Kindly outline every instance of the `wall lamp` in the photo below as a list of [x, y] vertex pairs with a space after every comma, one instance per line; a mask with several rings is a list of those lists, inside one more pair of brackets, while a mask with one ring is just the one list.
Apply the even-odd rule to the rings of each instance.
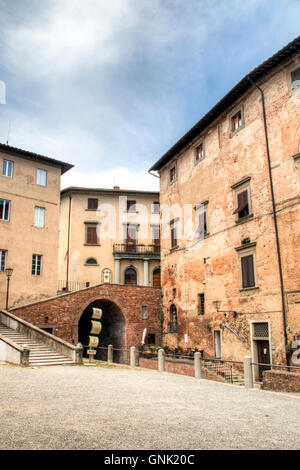
[[233, 313], [235, 319], [237, 317], [237, 313], [236, 311], [228, 310], [229, 311], [220, 310], [221, 305], [221, 301], [214, 301], [213, 304], [214, 304], [214, 308], [215, 308], [217, 312], [225, 314], [224, 315], [224, 317], [226, 317], [228, 313]]

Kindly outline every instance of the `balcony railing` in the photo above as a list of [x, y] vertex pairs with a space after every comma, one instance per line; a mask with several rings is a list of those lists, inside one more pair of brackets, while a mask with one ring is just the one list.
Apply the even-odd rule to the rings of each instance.
[[148, 245], [129, 243], [126, 243], [122, 244], [114, 244], [113, 249], [113, 253], [116, 254], [144, 254], [142, 255], [149, 254], [155, 254], [159, 255], [160, 253], [160, 245], [152, 244], [154, 245]]
[[80, 282], [69, 281], [59, 280], [58, 283], [58, 291], [61, 292], [71, 292], [80, 290], [91, 286], [89, 282], [84, 283]]

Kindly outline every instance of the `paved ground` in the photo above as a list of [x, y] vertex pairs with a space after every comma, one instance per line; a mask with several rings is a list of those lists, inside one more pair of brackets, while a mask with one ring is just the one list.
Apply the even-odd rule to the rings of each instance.
[[29, 369], [0, 364], [0, 449], [104, 449], [108, 450], [141, 449], [155, 450], [204, 449], [300, 449], [300, 397], [287, 396], [255, 390], [248, 391], [242, 388], [218, 383], [151, 371], [114, 368], [79, 366], [60, 366]]

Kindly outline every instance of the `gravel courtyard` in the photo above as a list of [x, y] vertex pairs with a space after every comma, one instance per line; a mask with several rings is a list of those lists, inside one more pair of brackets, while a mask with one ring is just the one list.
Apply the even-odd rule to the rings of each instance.
[[257, 390], [247, 390], [234, 386], [153, 371], [111, 367], [91, 366], [59, 366], [30, 369], [0, 364], [0, 449], [103, 449], [107, 450], [144, 449], [152, 450], [249, 449], [300, 449], [300, 397], [265, 392]]

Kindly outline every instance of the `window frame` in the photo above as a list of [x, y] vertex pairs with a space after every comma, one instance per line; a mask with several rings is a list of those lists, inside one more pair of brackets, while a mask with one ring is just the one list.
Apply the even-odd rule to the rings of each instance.
[[[179, 218], [175, 219], [173, 219], [173, 220], [169, 222], [170, 232], [170, 246], [171, 252], [179, 247], [179, 242], [178, 244], [179, 238], [178, 239], [179, 232]], [[176, 234], [176, 238], [172, 236], [172, 231], [174, 230]], [[176, 243], [173, 244], [173, 243], [176, 239]]]
[[[87, 209], [89, 211], [97, 211], [98, 209], [99, 202], [98, 198], [88, 198], [88, 202]], [[90, 201], [97, 201], [97, 202], [96, 206], [98, 207], [90, 207]], [[93, 205], [92, 203], [91, 206]]]
[[[126, 212], [130, 214], [136, 214], [137, 212], [137, 204], [136, 200], [131, 200], [127, 199], [126, 206]], [[128, 204], [131, 203], [133, 204]]]
[[[205, 148], [204, 139], [202, 138], [201, 140], [197, 142], [197, 143], [194, 147], [193, 151], [194, 157], [194, 163], [196, 166], [199, 162], [204, 160], [205, 156]], [[198, 152], [198, 150], [201, 145], [202, 149], [202, 156], [199, 158], [197, 158]]]
[[[85, 227], [85, 234], [84, 245], [87, 246], [100, 246], [100, 236], [98, 233], [98, 224], [99, 226], [99, 232], [100, 230], [100, 223], [98, 222], [86, 222], [84, 223]], [[95, 228], [96, 230], [97, 243], [88, 243], [88, 229], [90, 228]]]
[[[84, 265], [87, 266], [99, 266], [99, 264], [96, 258], [92, 257], [88, 257], [86, 260]], [[94, 263], [88, 263], [89, 260], [93, 260], [96, 262]]]
[[198, 293], [198, 315], [201, 316], [205, 315], [205, 293], [201, 292], [203, 293]]
[[[35, 206], [34, 217], [34, 226], [38, 228], [44, 228], [45, 226], [45, 208], [40, 206]], [[37, 210], [38, 208], [40, 214], [41, 212], [42, 209], [43, 213], [43, 225], [36, 224], [37, 216]], [[38, 216], [38, 220], [40, 220], [40, 215]]]
[[[240, 290], [241, 292], [254, 290], [259, 288], [258, 283], [257, 265], [256, 252], [256, 242], [252, 243], [248, 243], [237, 248], [235, 249], [238, 253], [239, 271], [240, 286]], [[244, 287], [243, 270], [243, 268], [242, 259], [248, 257], [248, 256], [252, 256], [253, 260], [253, 273], [254, 285], [252, 286]]]
[[[251, 187], [251, 177], [246, 178], [240, 182], [232, 186], [233, 191], [234, 189], [234, 194], [235, 208], [233, 213], [231, 214], [236, 216], [236, 224], [238, 224], [253, 218], [252, 206]], [[244, 216], [240, 217], [240, 212], [236, 213], [236, 211], [238, 208], [238, 195], [246, 191], [247, 191], [248, 203], [248, 214]]]
[[[14, 168], [14, 161], [3, 159], [2, 164], [2, 176], [9, 178], [13, 178]], [[3, 171], [4, 171], [4, 166], [5, 162], [7, 164], [11, 164], [11, 176], [7, 174], [7, 167], [8, 167], [6, 164], [6, 170], [5, 175]]]
[[[36, 180], [36, 184], [40, 186], [45, 187], [47, 186], [47, 170], [41, 168], [37, 168]], [[40, 174], [45, 174], [45, 184], [40, 183], [39, 180], [39, 175], [42, 175]]]
[[[195, 206], [196, 218], [196, 239], [199, 240], [206, 238], [209, 234], [208, 215], [208, 206], [209, 202], [205, 200], [205, 202]], [[202, 232], [198, 231], [198, 227], [200, 226], [199, 220], [200, 216], [204, 213], [205, 215], [205, 221], [206, 229], [202, 236]]]
[[[153, 201], [152, 206], [152, 214], [160, 214], [160, 201]], [[153, 209], [155, 208], [158, 207], [158, 210]]]
[[[230, 113], [229, 118], [230, 134], [230, 138], [231, 138], [237, 134], [239, 132], [245, 127], [244, 109], [244, 105], [239, 105], [241, 106], [237, 107]], [[233, 128], [232, 123], [233, 125], [233, 120], [237, 114], [241, 113], [241, 124], [238, 128], [234, 129]]]
[[5, 272], [6, 270], [7, 262], [7, 258], [8, 250], [2, 249], [0, 249], [0, 272]]
[[[169, 185], [171, 185], [177, 181], [177, 162], [174, 162], [171, 166], [170, 164], [169, 171]], [[172, 180], [171, 176], [171, 173], [174, 168], [174, 177]]]
[[[31, 274], [34, 276], [42, 276], [43, 259], [43, 255], [37, 254], [33, 254], [32, 257], [32, 265]], [[38, 264], [38, 258], [40, 258], [40, 261], [39, 272], [37, 272]], [[36, 257], [35, 260], [35, 264], [34, 261], [34, 257]]]
[[7, 222], [11, 221], [10, 220], [11, 210], [11, 202], [10, 200], [0, 199], [0, 201], [3, 201], [3, 211], [2, 215], [5, 215], [6, 210], [5, 209], [6, 205], [8, 205], [8, 211], [7, 218], [1, 217], [1, 213], [0, 216], [0, 221]]

